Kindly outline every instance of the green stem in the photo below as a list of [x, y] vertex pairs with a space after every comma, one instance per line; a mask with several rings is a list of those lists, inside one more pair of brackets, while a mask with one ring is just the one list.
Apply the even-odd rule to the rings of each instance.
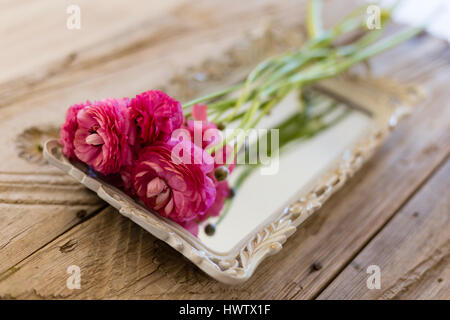
[[182, 105], [183, 109], [187, 108], [199, 103], [217, 98], [228, 94], [236, 90], [241, 88], [243, 84], [239, 83], [227, 89], [208, 95], [195, 99], [187, 103]]
[[311, 0], [308, 2], [307, 17], [307, 31], [310, 38], [315, 38], [321, 35], [323, 31], [323, 26], [321, 14], [322, 14], [322, 8], [323, 4], [322, 0]]

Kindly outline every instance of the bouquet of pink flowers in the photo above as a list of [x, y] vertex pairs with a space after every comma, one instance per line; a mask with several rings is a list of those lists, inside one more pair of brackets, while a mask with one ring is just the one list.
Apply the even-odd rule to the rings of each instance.
[[[339, 24], [327, 30], [323, 30], [319, 12], [320, 1], [311, 1], [307, 23], [310, 39], [298, 50], [270, 58], [256, 66], [246, 79], [228, 89], [194, 100], [183, 105], [163, 92], [152, 90], [140, 94], [133, 98], [109, 99], [72, 105], [68, 110], [66, 120], [61, 129], [61, 142], [65, 156], [74, 161], [81, 161], [102, 177], [159, 214], [180, 224], [194, 234], [198, 232], [198, 223], [221, 212], [227, 199], [233, 195], [234, 189], [230, 188], [227, 178], [234, 166], [237, 153], [244, 143], [243, 137], [251, 129], [292, 91], [299, 91], [301, 109], [289, 119], [279, 124], [280, 147], [295, 139], [308, 138], [328, 126], [323, 122], [324, 112], [318, 114], [310, 111], [314, 106], [308, 95], [309, 86], [317, 81], [334, 76], [347, 70], [352, 66], [396, 45], [418, 34], [423, 28], [412, 28], [379, 41], [383, 29], [370, 31], [364, 24], [364, 8], [342, 20]], [[244, 132], [243, 136], [233, 134], [223, 139], [220, 130], [234, 122], [238, 122], [237, 128]], [[337, 44], [337, 38], [351, 32], [357, 32], [351, 43]], [[382, 22], [388, 21], [392, 9], [382, 11]], [[237, 185], [244, 180], [239, 178]], [[213, 116], [215, 121], [207, 120]]]
[[[139, 198], [146, 206], [184, 226], [193, 233], [197, 233], [197, 222], [211, 216], [217, 216], [223, 207], [224, 199], [229, 195], [229, 186], [225, 176], [218, 173], [233, 167], [233, 161], [227, 159], [223, 152], [211, 154], [206, 151], [206, 147], [220, 143], [220, 135], [214, 123], [206, 121], [206, 105], [194, 105], [193, 110], [193, 119], [186, 119], [183, 115], [181, 104], [161, 91], [151, 90], [138, 95], [132, 99], [110, 99], [73, 105], [68, 110], [65, 122], [61, 128], [60, 141], [63, 146], [63, 153], [69, 159], [85, 163], [98, 173], [131, 196]], [[193, 137], [201, 137], [198, 143]], [[224, 153], [231, 149], [224, 147]]]

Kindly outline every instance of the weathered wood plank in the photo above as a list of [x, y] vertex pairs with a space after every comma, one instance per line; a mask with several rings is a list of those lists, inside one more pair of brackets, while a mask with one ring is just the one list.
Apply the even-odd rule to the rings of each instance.
[[[394, 51], [403, 58], [396, 66], [391, 63], [392, 55], [378, 58], [374, 70], [390, 67], [389, 73], [421, 82], [428, 91], [428, 98], [413, 116], [400, 125], [388, 142], [362, 170], [315, 215], [288, 240], [280, 254], [268, 259], [248, 282], [236, 287], [228, 287], [208, 278], [177, 253], [111, 209], [107, 209], [88, 221], [77, 226], [17, 265], [0, 280], [0, 296], [8, 297], [37, 298], [41, 297], [100, 298], [314, 298], [332, 280], [430, 176], [434, 170], [449, 154], [450, 132], [449, 128], [450, 108], [444, 108], [450, 96], [445, 85], [449, 79], [448, 47], [441, 42], [425, 37], [420, 40], [422, 49], [411, 53], [410, 43]], [[82, 281], [81, 290], [70, 291], [65, 286], [67, 267], [72, 264], [80, 266]], [[433, 68], [427, 64], [428, 57], [439, 53], [443, 67]], [[407, 66], [415, 65], [414, 75], [410, 75]], [[71, 247], [61, 253], [60, 247]]]
[[[400, 211], [394, 218], [320, 295], [318, 299], [450, 299], [450, 161], [447, 161], [421, 189]], [[366, 285], [367, 276], [366, 268], [371, 265], [377, 265], [381, 272], [381, 288], [369, 290]]]
[[[37, 25], [32, 28], [24, 28], [21, 34], [15, 37], [10, 33], [0, 34], [0, 38], [5, 45], [15, 42], [7, 52], [7, 56], [1, 61], [5, 63], [0, 80], [0, 108], [21, 102], [23, 104], [33, 96], [42, 96], [62, 88], [66, 95], [59, 101], [75, 101], [117, 95], [130, 96], [147, 89], [152, 86], [167, 83], [167, 79], [180, 69], [221, 53], [233, 40], [242, 38], [242, 33], [257, 29], [266, 23], [283, 24], [298, 23], [304, 15], [304, 0], [289, 0], [281, 2], [266, 0], [240, 2], [236, 0], [226, 2], [201, 0], [195, 2], [182, 0], [162, 1], [153, 1], [135, 0], [127, 3], [125, 12], [120, 8], [124, 6], [120, 1], [113, 1], [113, 6], [107, 1], [93, 2], [84, 0], [80, 5], [85, 23], [80, 30], [70, 31], [65, 28], [65, 4], [61, 3], [53, 9], [48, 9], [50, 0], [33, 11]], [[31, 38], [30, 33], [49, 35], [44, 41], [17, 41], [22, 38]], [[15, 15], [3, 20], [10, 30]], [[69, 87], [79, 87], [75, 92], [70, 94]], [[17, 65], [16, 61], [24, 56], [22, 64]], [[21, 9], [17, 8], [16, 15], [21, 14]]]
[[[0, 1], [0, 44], [3, 49], [0, 64], [0, 82], [22, 78], [22, 80], [38, 80], [43, 77], [52, 76], [70, 66], [75, 61], [78, 50], [101, 45], [105, 41], [110, 42], [118, 35], [126, 36], [127, 30], [146, 26], [152, 21], [158, 21], [158, 17], [168, 15], [168, 11], [186, 1], [182, 0], [153, 1], [131, 0], [124, 5], [123, 1], [117, 0], [100, 0], [96, 1], [80, 0], [75, 2], [47, 0], [32, 3], [28, 1]], [[69, 15], [66, 10], [71, 5], [78, 5], [80, 9], [81, 29], [68, 30], [67, 25]], [[30, 82], [20, 84], [16, 82], [18, 86], [30, 85]]]
[[0, 203], [0, 224], [2, 227], [2, 233], [0, 247], [0, 274], [4, 272], [52, 240], [56, 237], [94, 214], [97, 209], [102, 207], [98, 205], [84, 205], [80, 204], [72, 205], [62, 204], [44, 205], [40, 204], [18, 205], [13, 205]]

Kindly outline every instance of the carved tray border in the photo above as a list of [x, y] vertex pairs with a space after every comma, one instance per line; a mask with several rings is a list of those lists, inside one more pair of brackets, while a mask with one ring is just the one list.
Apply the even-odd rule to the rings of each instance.
[[346, 103], [350, 106], [364, 109], [372, 115], [375, 125], [368, 136], [363, 137], [340, 157], [331, 168], [324, 171], [312, 188], [305, 192], [294, 202], [284, 208], [281, 213], [276, 213], [259, 226], [227, 254], [217, 253], [204, 246], [201, 241], [175, 223], [149, 211], [121, 191], [97, 178], [91, 177], [79, 166], [73, 164], [61, 154], [61, 147], [56, 139], [47, 140], [44, 147], [44, 156], [49, 163], [59, 168], [94, 192], [121, 213], [181, 253], [213, 278], [228, 284], [239, 284], [250, 278], [259, 264], [268, 256], [279, 252], [287, 238], [295, 232], [297, 227], [321, 207], [330, 196], [342, 187], [372, 155], [402, 118], [411, 112], [413, 103], [421, 96], [413, 86], [401, 86], [387, 79], [368, 79], [362, 80], [353, 76], [346, 76], [333, 80], [323, 82], [316, 88]]

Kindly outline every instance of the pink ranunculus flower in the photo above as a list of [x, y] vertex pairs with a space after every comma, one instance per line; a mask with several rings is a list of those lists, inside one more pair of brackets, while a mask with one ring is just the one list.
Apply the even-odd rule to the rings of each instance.
[[183, 114], [181, 104], [177, 101], [161, 91], [155, 90], [149, 90], [137, 96], [131, 100], [130, 111], [131, 120], [135, 123], [137, 131], [137, 145], [147, 145], [159, 140], [163, 141], [167, 141], [170, 137], [173, 131], [181, 126], [183, 122]]
[[132, 161], [131, 147], [135, 141], [135, 129], [130, 120], [128, 107], [129, 99], [126, 98], [122, 99], [108, 99], [96, 102], [80, 110], [77, 115], [77, 128], [74, 135], [74, 152], [78, 159], [89, 165], [96, 171], [106, 175], [119, 172], [121, 167], [131, 165]]
[[60, 142], [63, 147], [62, 153], [68, 158], [72, 160], [78, 159], [77, 158], [74, 152], [74, 144], [75, 132], [78, 127], [77, 116], [78, 112], [87, 106], [92, 104], [88, 101], [85, 103], [77, 104], [73, 105], [67, 110], [66, 114], [66, 118], [64, 123], [61, 127], [60, 132]]
[[[142, 149], [133, 169], [133, 187], [138, 197], [150, 208], [156, 211], [161, 215], [169, 218], [179, 223], [183, 223], [194, 219], [204, 214], [214, 202], [216, 194], [216, 190], [212, 179], [208, 175], [213, 169], [213, 160], [209, 154], [189, 141], [170, 140], [165, 142], [159, 141]], [[175, 147], [182, 145], [181, 150], [191, 150], [192, 161], [185, 161], [184, 154], [177, 154]]]

